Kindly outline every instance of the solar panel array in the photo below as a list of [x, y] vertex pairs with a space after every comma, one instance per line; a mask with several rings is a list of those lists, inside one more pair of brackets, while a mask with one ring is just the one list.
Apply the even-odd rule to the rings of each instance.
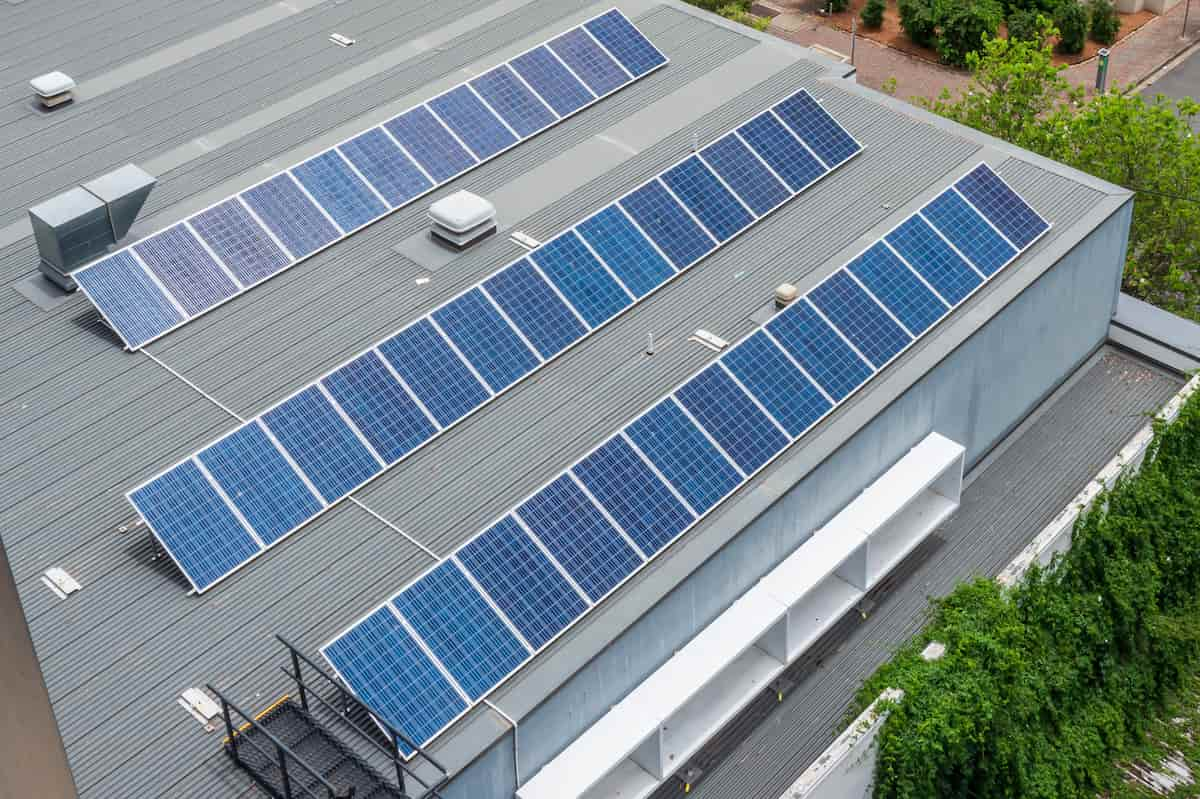
[[350, 689], [387, 722], [423, 746], [743, 484], [1045, 233], [1050, 225], [982, 163], [926, 205], [648, 410], [322, 648], [322, 654]]
[[[129, 499], [198, 592], [203, 591], [430, 440], [720, 246], [861, 150], [861, 146], [802, 90], [677, 163], [593, 215], [355, 357], [210, 446], [132, 490]], [[213, 467], [214, 453], [228, 451], [224, 471]], [[814, 130], [811, 148], [799, 132]], [[295, 233], [308, 234], [312, 229], [302, 224]]]
[[74, 272], [73, 277], [129, 350], [139, 348], [425, 194], [666, 64], [668, 59], [614, 8], [432, 99], [155, 234]]

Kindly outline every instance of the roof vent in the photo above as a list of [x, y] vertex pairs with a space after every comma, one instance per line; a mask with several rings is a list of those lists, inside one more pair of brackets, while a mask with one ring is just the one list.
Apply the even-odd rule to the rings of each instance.
[[41, 105], [48, 109], [70, 102], [73, 98], [73, 92], [77, 83], [67, 75], [59, 71], [54, 71], [39, 76], [31, 80], [30, 84], [36, 94]]
[[457, 250], [462, 250], [496, 231], [495, 208], [488, 200], [469, 192], [461, 190], [435, 202], [430, 206], [428, 215], [432, 223], [431, 233]]
[[798, 290], [795, 285], [788, 283], [782, 283], [774, 290], [774, 300], [777, 308], [782, 309], [796, 300], [798, 296]]

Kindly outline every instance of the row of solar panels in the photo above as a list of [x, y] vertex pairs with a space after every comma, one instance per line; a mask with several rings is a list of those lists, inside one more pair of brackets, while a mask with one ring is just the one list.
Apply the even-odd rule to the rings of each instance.
[[75, 280], [130, 350], [139, 348], [506, 150], [665, 64], [668, 59], [614, 8], [485, 73], [172, 226], [73, 273]]
[[501, 518], [326, 645], [321, 652], [345, 683], [382, 718], [419, 745], [424, 745], [768, 463], [1042, 235], [1050, 226], [987, 166], [981, 164], [828, 278]]
[[800, 90], [581, 222], [192, 456], [129, 492], [129, 499], [197, 590], [202, 592], [419, 447], [721, 245], [862, 149], [807, 92]]

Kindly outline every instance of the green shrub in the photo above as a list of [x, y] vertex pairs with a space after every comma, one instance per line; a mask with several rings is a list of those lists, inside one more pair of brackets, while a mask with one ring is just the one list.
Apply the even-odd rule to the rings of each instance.
[[994, 38], [1002, 20], [1002, 8], [996, 0], [952, 0], [941, 5], [941, 13], [935, 15], [938, 29], [937, 50], [942, 62], [963, 67], [967, 62], [967, 54], [980, 50], [985, 37]]
[[1076, 0], [1064, 0], [1055, 12], [1054, 23], [1060, 33], [1059, 48], [1061, 52], [1072, 54], [1081, 52], [1084, 46], [1088, 28], [1088, 10]]
[[936, 43], [937, 23], [935, 13], [934, 0], [898, 0], [898, 9], [901, 27], [910, 39], [919, 46], [933, 47]]
[[1109, 45], [1115, 41], [1120, 28], [1120, 21], [1115, 8], [1111, 0], [1090, 0], [1089, 4], [1091, 19], [1090, 33], [1092, 39], [1102, 44]]
[[872, 29], [879, 29], [882, 25], [886, 5], [884, 0], [867, 0], [865, 5], [860, 14], [864, 27]]
[[832, 12], [836, 13], [844, 11], [849, 7], [849, 0], [826, 0], [826, 5]]
[[1042, 34], [1042, 28], [1038, 20], [1037, 12], [1030, 10], [1017, 10], [1010, 13], [1006, 21], [1008, 37], [1010, 40], [1031, 42], [1040, 44], [1040, 38]]

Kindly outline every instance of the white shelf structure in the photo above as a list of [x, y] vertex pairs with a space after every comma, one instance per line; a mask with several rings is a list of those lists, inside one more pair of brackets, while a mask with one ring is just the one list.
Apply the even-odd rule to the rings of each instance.
[[516, 791], [517, 799], [642, 799], [683, 766], [698, 749], [823, 634], [959, 506], [965, 448], [938, 433], [931, 433], [831, 520]]

